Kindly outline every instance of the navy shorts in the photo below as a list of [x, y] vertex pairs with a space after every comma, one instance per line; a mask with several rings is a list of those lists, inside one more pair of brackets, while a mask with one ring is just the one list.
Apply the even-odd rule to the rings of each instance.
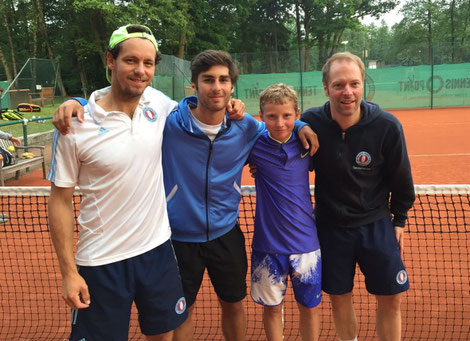
[[322, 290], [329, 294], [338, 295], [349, 293], [353, 289], [356, 264], [359, 264], [360, 270], [364, 274], [366, 287], [369, 293], [376, 295], [394, 295], [409, 289], [408, 277], [400, 254], [399, 245], [395, 235], [394, 228], [390, 218], [385, 218], [375, 222], [355, 228], [341, 228], [317, 222], [317, 228], [322, 254]]
[[183, 242], [173, 241], [183, 284], [184, 293], [187, 300], [188, 307], [191, 307], [195, 301], [202, 282], [205, 269], [207, 269], [211, 282], [218, 297], [224, 301], [232, 303], [238, 302], [245, 298], [247, 293], [246, 279], [247, 269], [247, 259], [245, 247], [245, 238], [238, 224], [231, 231], [220, 237], [210, 241], [201, 243]]
[[163, 244], [141, 255], [106, 265], [91, 267], [79, 266], [79, 273], [85, 280], [88, 286], [91, 298], [91, 304], [87, 309], [72, 310], [72, 329], [70, 341], [108, 341], [124, 341], [128, 339], [130, 315], [132, 303], [135, 302], [139, 315], [139, 322], [142, 333], [146, 335], [153, 335], [165, 333], [175, 329], [187, 319], [187, 309], [175, 256], [170, 239]]

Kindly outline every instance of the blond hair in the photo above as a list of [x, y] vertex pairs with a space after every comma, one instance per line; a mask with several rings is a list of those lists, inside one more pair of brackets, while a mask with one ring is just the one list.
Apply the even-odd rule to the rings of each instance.
[[333, 62], [340, 60], [348, 60], [353, 62], [357, 64], [360, 70], [362, 76], [362, 80], [364, 80], [365, 76], [365, 68], [364, 64], [361, 59], [357, 56], [349, 52], [340, 52], [334, 54], [327, 60], [322, 69], [322, 81], [324, 84], [328, 84], [328, 80], [331, 66]]
[[269, 86], [264, 90], [260, 93], [260, 109], [263, 113], [263, 106], [269, 103], [278, 104], [285, 104], [289, 101], [291, 101], [294, 107], [294, 110], [297, 111], [298, 109], [298, 105], [297, 94], [295, 90], [291, 87], [287, 85], [282, 83], [277, 83], [279, 84], [274, 84]]

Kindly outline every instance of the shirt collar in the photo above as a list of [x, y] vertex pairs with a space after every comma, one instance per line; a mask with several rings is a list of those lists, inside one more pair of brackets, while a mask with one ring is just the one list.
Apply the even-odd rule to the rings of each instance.
[[292, 131], [288, 138], [284, 141], [283, 142], [276, 139], [272, 137], [270, 133], [268, 131], [268, 135], [270, 139], [280, 144], [283, 144], [287, 142], [291, 139], [293, 134], [292, 135]]
[[[102, 98], [111, 91], [111, 85], [102, 89], [94, 91], [91, 95], [88, 101], [89, 109], [89, 113], [96, 122], [99, 123], [103, 121], [112, 111], [107, 112], [100, 106], [96, 104], [96, 100], [97, 101]], [[149, 94], [149, 87], [147, 87], [142, 94], [137, 107], [136, 110], [141, 110], [145, 107], [150, 105], [151, 99], [151, 94]]]

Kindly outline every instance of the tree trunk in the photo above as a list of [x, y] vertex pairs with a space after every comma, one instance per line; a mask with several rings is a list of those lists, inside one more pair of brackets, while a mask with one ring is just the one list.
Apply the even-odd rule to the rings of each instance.
[[38, 33], [39, 35], [38, 26], [39, 26], [37, 18], [36, 17], [35, 24], [36, 25], [32, 25], [33, 35], [33, 53], [32, 57], [30, 61], [32, 64], [32, 72], [31, 79], [30, 88], [32, 92], [36, 92], [37, 74], [37, 59], [39, 47], [39, 40]]
[[299, 65], [299, 69], [300, 71], [303, 70], [302, 61], [302, 35], [301, 30], [300, 15], [299, 6], [297, 2], [296, 1], [295, 6], [296, 25], [297, 45], [298, 45], [299, 57], [301, 65]]
[[107, 46], [104, 46], [103, 41], [100, 36], [100, 30], [102, 30], [103, 29], [99, 27], [98, 21], [101, 20], [95, 16], [90, 16], [90, 20], [93, 39], [95, 41], [96, 45], [100, 47], [97, 52], [99, 55], [103, 65], [103, 68], [107, 66], [106, 54], [106, 50]]
[[275, 31], [274, 34], [274, 41], [275, 65], [275, 72], [278, 73], [279, 71], [279, 53], [278, 48], [279, 50], [278, 43], [277, 31]]
[[452, 0], [450, 8], [450, 21], [451, 47], [451, 62], [454, 63], [455, 61], [455, 21], [454, 23], [455, 15], [455, 0]]
[[323, 36], [319, 36], [317, 40], [318, 42], [318, 64], [320, 68], [325, 62], [326, 60], [327, 53]]
[[[466, 32], [468, 23], [470, 18], [470, 0], [468, 2], [466, 15], [465, 18], [464, 23], [462, 26], [463, 32]], [[461, 38], [460, 44], [460, 48], [462, 48], [464, 47], [466, 35], [464, 33]], [[460, 53], [460, 61], [462, 61], [462, 53]]]
[[311, 18], [309, 14], [304, 10], [305, 14], [304, 19], [304, 30], [305, 34], [304, 41], [305, 50], [304, 61], [304, 70], [302, 71], [306, 72], [309, 70], [309, 66], [310, 46], [310, 20]]
[[15, 48], [13, 42], [10, 25], [8, 19], [8, 17], [6, 11], [3, 14], [4, 19], [5, 31], [6, 31], [9, 44], [13, 69], [14, 77], [18, 76], [17, 75], [16, 57]]
[[57, 76], [57, 84], [61, 92], [61, 96], [64, 97], [67, 95], [62, 81], [61, 74], [58, 69], [58, 67], [55, 62], [54, 54], [49, 43], [48, 38], [47, 31], [44, 19], [44, 15], [41, 0], [34, 0], [35, 5], [37, 10], [38, 22], [38, 28], [41, 35], [44, 40], [45, 45], [55, 73]]
[[2, 49], [0, 45], [0, 60], [5, 70], [6, 76], [8, 81], [11, 83], [13, 79], [11, 75], [10, 69], [9, 68], [8, 63], [5, 57]]
[[428, 46], [429, 60], [429, 64], [432, 65], [433, 63], [433, 55], [432, 36], [432, 19], [431, 4], [432, 6], [431, 0], [428, 0], [428, 6], [429, 6], [427, 11], [428, 25]]
[[180, 35], [179, 42], [178, 53], [178, 57], [182, 59], [184, 58], [184, 51], [186, 35], [186, 26], [183, 31]]
[[247, 48], [247, 37], [246, 28], [247, 26], [243, 23], [240, 25], [241, 29], [241, 33], [242, 59], [242, 74], [246, 74], [249, 73], [248, 66], [248, 58], [247, 53], [248, 55]]
[[80, 74], [80, 78], [82, 87], [83, 94], [86, 99], [88, 96], [87, 92], [88, 86], [87, 78], [84, 66], [82, 61], [80, 59], [77, 63], [79, 70]]

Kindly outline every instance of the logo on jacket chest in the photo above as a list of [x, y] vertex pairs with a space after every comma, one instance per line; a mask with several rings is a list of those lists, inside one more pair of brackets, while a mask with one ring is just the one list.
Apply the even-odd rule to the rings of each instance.
[[157, 114], [154, 109], [153, 109], [149, 107], [144, 107], [142, 111], [144, 116], [147, 120], [151, 122], [155, 122], [157, 119]]
[[371, 156], [368, 152], [362, 151], [356, 155], [356, 156], [355, 160], [357, 165], [361, 167], [365, 167], [369, 165], [371, 162]]

